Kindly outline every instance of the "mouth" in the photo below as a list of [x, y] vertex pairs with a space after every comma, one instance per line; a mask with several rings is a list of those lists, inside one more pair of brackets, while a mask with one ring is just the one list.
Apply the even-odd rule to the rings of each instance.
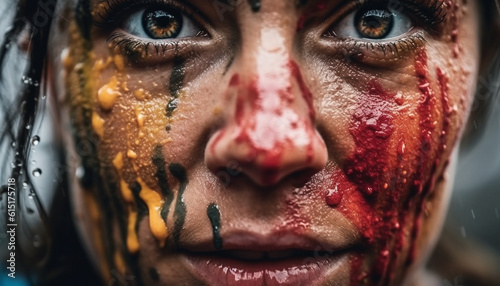
[[334, 276], [341, 276], [349, 272], [349, 254], [353, 252], [355, 247], [352, 243], [340, 243], [330, 244], [320, 241], [315, 241], [305, 237], [294, 235], [276, 235], [261, 236], [253, 234], [225, 235], [227, 242], [221, 251], [184, 251], [185, 264], [192, 274], [209, 285], [242, 285], [246, 286], [255, 285], [318, 285], [323, 284], [327, 277]]

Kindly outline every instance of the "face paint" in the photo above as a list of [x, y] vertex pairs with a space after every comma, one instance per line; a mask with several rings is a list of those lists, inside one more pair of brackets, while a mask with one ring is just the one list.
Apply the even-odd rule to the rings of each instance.
[[220, 219], [220, 213], [219, 208], [216, 204], [212, 203], [207, 207], [207, 215], [212, 225], [213, 241], [215, 249], [218, 250], [222, 249], [223, 243], [223, 241], [220, 235], [221, 224]]
[[179, 191], [177, 192], [176, 205], [175, 203], [174, 218], [175, 219], [174, 226], [174, 230], [173, 235], [175, 244], [178, 245], [182, 228], [184, 224], [186, 215], [186, 207], [183, 196], [185, 190], [188, 183], [186, 174], [184, 168], [178, 164], [174, 163], [169, 165], [169, 169], [172, 174], [179, 182]]
[[353, 116], [353, 120], [351, 124], [350, 131], [355, 140], [356, 146], [355, 155], [347, 160], [345, 167], [345, 172], [350, 180], [355, 183], [360, 191], [367, 195], [377, 194], [388, 187], [388, 182], [382, 180], [383, 175], [387, 170], [388, 158], [386, 152], [388, 148], [388, 140], [394, 131], [394, 127], [392, 121], [393, 117], [387, 104], [383, 104], [394, 96], [387, 94], [377, 82], [369, 82], [368, 93], [361, 98], [362, 103], [356, 110]]
[[162, 149], [162, 145], [157, 145], [154, 152], [153, 159], [152, 158], [153, 163], [156, 167], [156, 172], [155, 174], [159, 184], [162, 194], [165, 199], [165, 202], [161, 210], [161, 216], [165, 222], [167, 220], [168, 214], [174, 195], [169, 186], [167, 177], [166, 168], [166, 163], [163, 156]]
[[[327, 268], [336, 257], [342, 256], [344, 277], [333, 276], [323, 284], [339, 280], [353, 285], [370, 284], [388, 285], [401, 281], [402, 274], [421, 254], [417, 241], [426, 230], [426, 210], [434, 183], [442, 173], [447, 157], [435, 154], [449, 152], [456, 126], [450, 106], [459, 105], [456, 88], [448, 86], [447, 81], [458, 79], [455, 70], [442, 59], [440, 45], [447, 44], [437, 36], [417, 43], [419, 47], [429, 47], [429, 70], [423, 52], [409, 48], [396, 57], [403, 42], [382, 52], [360, 44], [351, 50], [344, 42], [337, 41], [338, 47], [321, 43], [324, 39], [296, 43], [313, 32], [315, 14], [339, 10], [326, 8], [325, 0], [309, 4], [298, 0], [284, 5], [268, 2], [269, 18], [256, 17], [246, 9], [234, 9], [239, 22], [251, 25], [253, 33], [243, 30], [236, 38], [215, 20], [212, 27], [222, 44], [209, 41], [185, 46], [177, 51], [162, 51], [155, 55], [154, 49], [134, 48], [134, 44], [146, 45], [130, 38], [127, 45], [120, 45], [118, 37], [99, 27], [91, 36], [94, 47], [71, 43], [71, 55], [63, 63], [71, 72], [73, 117], [78, 124], [78, 139], [88, 139], [88, 134], [93, 134], [91, 154], [81, 159], [87, 177], [81, 185], [91, 186], [100, 213], [93, 227], [99, 229], [99, 259], [106, 262], [102, 273], [114, 271], [132, 270], [137, 279], [144, 278], [146, 284], [157, 282], [173, 285], [199, 281], [178, 258], [185, 250], [194, 252], [207, 245], [223, 251], [234, 246], [225, 234], [251, 231], [258, 237], [268, 233], [330, 239], [343, 230], [351, 236], [352, 248], [326, 249], [329, 258], [321, 261]], [[310, 166], [316, 172], [324, 168], [307, 183], [308, 177], [296, 184], [294, 176]], [[284, 11], [296, 11], [304, 5], [304, 11], [293, 15], [298, 25], [281, 20]], [[316, 263], [294, 262], [303, 271], [316, 268]], [[119, 18], [109, 30], [125, 34]], [[221, 169], [227, 174], [227, 185], [216, 180]], [[214, 155], [216, 168], [211, 169], [206, 154]], [[242, 150], [240, 154], [224, 157], [222, 151]], [[243, 172], [233, 175], [234, 160]], [[220, 209], [224, 210], [224, 230], [222, 234]], [[278, 267], [269, 267], [271, 275], [279, 275]], [[228, 87], [213, 84], [218, 80], [229, 83]], [[202, 13], [210, 10], [192, 3]], [[285, 271], [289, 278], [294, 276], [290, 267]], [[324, 158], [315, 155], [317, 150], [324, 151]], [[198, 63], [217, 63], [201, 68]], [[180, 45], [192, 41], [175, 39]], [[109, 35], [111, 49], [104, 43]], [[203, 26], [203, 16], [195, 23]], [[149, 3], [136, 3], [149, 9]], [[260, 8], [260, 1], [249, 1]], [[156, 66], [154, 72], [146, 66]], [[234, 38], [234, 47], [228, 44]]]
[[[176, 109], [178, 105], [179, 99], [179, 93], [182, 87], [183, 82], [184, 78], [184, 59], [179, 57], [175, 57], [173, 63], [172, 73], [170, 77], [169, 86], [169, 90], [172, 97], [169, 101], [167, 105], [166, 110], [167, 117], [171, 117], [173, 113]], [[170, 125], [168, 125], [168, 130], [170, 130]]]

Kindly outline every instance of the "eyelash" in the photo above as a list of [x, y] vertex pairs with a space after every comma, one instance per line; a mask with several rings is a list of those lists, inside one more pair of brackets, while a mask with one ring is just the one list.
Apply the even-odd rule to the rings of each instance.
[[[131, 2], [127, 0], [107, 0], [95, 14], [94, 21], [94, 25], [102, 30], [106, 30], [115, 29], [117, 24], [131, 11], [135, 11], [139, 7], [143, 7], [149, 4], [157, 5], [165, 7], [173, 7], [179, 10], [194, 21], [197, 25], [201, 27], [199, 23], [200, 16], [196, 10], [187, 7], [183, 4], [179, 4], [178, 1], [170, 0], [146, 0]], [[121, 32], [113, 32], [107, 39], [110, 48], [114, 49], [118, 48], [126, 52], [128, 56], [133, 57], [139, 56], [144, 58], [150, 55], [150, 50], [154, 50], [159, 55], [166, 54], [173, 50], [177, 52], [183, 42], [187, 41], [182, 39], [167, 41], [161, 41], [157, 40], [151, 41], [131, 37]], [[196, 37], [208, 37], [209, 35], [205, 29], [201, 28]]]
[[[357, 39], [353, 39], [342, 43], [344, 47], [348, 46], [351, 50], [356, 51], [364, 50], [371, 52], [382, 52], [385, 58], [388, 51], [391, 52], [390, 59], [396, 59], [401, 57], [401, 54], [412, 52], [422, 46], [426, 41], [423, 32], [415, 32], [406, 37], [390, 41], [373, 41]], [[398, 1], [394, 1], [400, 5], [402, 11], [410, 11], [416, 17], [411, 17], [419, 26], [423, 26], [425, 30], [432, 34], [438, 34], [440, 25], [445, 18], [446, 14], [445, 12], [444, 1], [436, 0], [418, 0]], [[361, 8], [378, 7], [377, 5], [387, 5], [388, 8], [392, 0], [356, 0], [348, 5], [341, 17], [343, 17]], [[332, 28], [337, 22], [330, 26], [323, 34], [324, 38], [336, 38], [336, 35]]]

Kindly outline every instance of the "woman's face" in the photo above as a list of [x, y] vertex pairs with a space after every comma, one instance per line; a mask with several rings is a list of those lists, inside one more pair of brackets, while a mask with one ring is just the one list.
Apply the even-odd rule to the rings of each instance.
[[59, 10], [65, 17], [55, 26], [51, 64], [64, 118], [72, 121], [67, 138], [71, 151], [79, 157], [77, 176], [72, 177], [74, 209], [79, 228], [106, 281], [121, 280], [152, 285], [301, 285], [314, 282], [318, 285], [398, 285], [420, 270], [440, 230], [451, 177], [446, 171], [455, 164], [452, 155], [466, 121], [477, 72], [478, 50], [477, 1], [444, 0], [378, 1], [222, 1], [106, 1], [92, 0]]

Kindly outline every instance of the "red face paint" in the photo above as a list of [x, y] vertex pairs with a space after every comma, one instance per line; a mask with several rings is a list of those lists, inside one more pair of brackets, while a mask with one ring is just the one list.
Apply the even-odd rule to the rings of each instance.
[[383, 174], [387, 172], [388, 159], [387, 154], [389, 139], [395, 129], [392, 122], [393, 117], [387, 104], [384, 104], [393, 97], [383, 90], [381, 86], [377, 82], [373, 81], [369, 83], [368, 92], [362, 95], [360, 99], [361, 103], [355, 111], [351, 123], [350, 132], [353, 137], [356, 144], [354, 155], [347, 159], [344, 168], [346, 175], [359, 188], [357, 189], [367, 195], [377, 194], [384, 189], [384, 186], [389, 183], [383, 180]]
[[[283, 168], [283, 160], [287, 160], [287, 156], [297, 156], [295, 149], [301, 153], [306, 164], [311, 164], [314, 158], [314, 148], [321, 147], [325, 145], [319, 141], [313, 125], [315, 114], [312, 95], [304, 81], [298, 66], [294, 61], [288, 60], [283, 63], [277, 62], [275, 68], [261, 71], [258, 76], [250, 77], [248, 83], [243, 83], [237, 74], [231, 78], [227, 98], [235, 97], [234, 122], [230, 124], [215, 137], [210, 148], [215, 153], [216, 145], [222, 142], [221, 137], [226, 136], [243, 148], [247, 152], [240, 164], [249, 166], [257, 164], [261, 175], [261, 181], [265, 184], [270, 184], [277, 181]], [[289, 168], [297, 168], [301, 165], [293, 166]], [[303, 102], [296, 102], [297, 98]], [[293, 93], [298, 91], [298, 95]]]
[[[393, 138], [393, 114], [389, 104], [391, 100], [397, 104], [401, 98], [390, 92], [385, 91], [376, 81], [369, 81], [367, 91], [359, 96], [360, 101], [352, 116], [349, 130], [355, 142], [354, 152], [344, 161], [343, 172], [332, 170], [332, 180], [327, 180], [337, 191], [329, 190], [332, 186], [326, 186], [324, 191], [326, 203], [340, 211], [356, 225], [372, 254], [354, 254], [351, 258], [351, 285], [359, 285], [364, 279], [378, 285], [388, 285], [395, 277], [399, 257], [404, 249], [408, 249], [407, 265], [412, 263], [416, 256], [416, 244], [421, 225], [425, 199], [434, 187], [440, 162], [438, 158], [446, 149], [447, 136], [450, 126], [450, 109], [447, 92], [447, 78], [438, 68], [437, 72], [441, 95], [441, 102], [443, 118], [437, 149], [434, 134], [436, 127], [435, 117], [436, 113], [436, 99], [428, 78], [427, 57], [424, 49], [415, 57], [415, 70], [417, 78], [417, 88], [421, 95], [417, 109], [419, 116], [418, 127], [419, 149], [417, 153], [407, 152], [404, 131], [399, 132], [399, 138]], [[363, 271], [366, 263], [373, 265], [370, 272]], [[410, 241], [406, 241], [405, 230], [410, 230]], [[412, 154], [416, 154], [416, 159], [409, 158]]]

